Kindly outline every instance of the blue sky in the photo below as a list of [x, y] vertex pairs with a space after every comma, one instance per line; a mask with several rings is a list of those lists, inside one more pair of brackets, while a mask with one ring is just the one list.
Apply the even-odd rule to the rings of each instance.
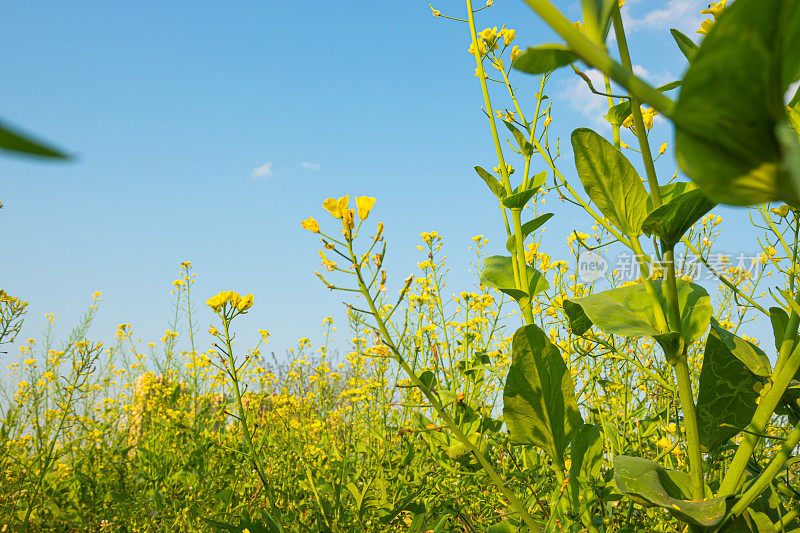
[[[244, 340], [255, 339], [257, 327], [273, 332], [270, 347], [280, 355], [302, 336], [319, 343], [323, 317], [343, 318], [342, 294], [329, 294], [312, 274], [319, 266], [317, 239], [298, 225], [308, 215], [324, 220], [321, 201], [330, 196], [366, 194], [378, 198], [371, 221], [385, 221], [390, 279], [397, 283], [415, 269], [419, 232], [437, 230], [446, 237], [451, 291], [461, 291], [478, 283], [469, 270], [469, 245], [474, 234], [487, 234], [498, 254], [504, 241], [496, 205], [471, 167], [495, 165], [473, 60], [466, 52], [470, 37], [464, 24], [433, 18], [427, 2], [203, 2], [71, 3], [45, 1], [6, 5], [0, 33], [0, 61], [6, 82], [0, 86], [0, 117], [49, 139], [77, 155], [73, 163], [59, 164], [4, 157], [0, 161], [0, 229], [3, 245], [0, 286], [32, 302], [23, 337], [38, 336], [46, 312], [54, 312], [64, 333], [90, 303], [93, 290], [103, 291], [103, 303], [91, 335], [110, 342], [118, 323], [129, 322], [143, 340], [155, 340], [164, 332], [170, 312], [170, 290], [181, 260], [191, 260], [199, 277], [194, 290], [201, 301], [222, 288], [255, 293], [255, 307], [242, 323]], [[629, 0], [625, 8], [634, 58], [641, 74], [658, 85], [676, 78], [686, 66], [667, 31], [675, 26], [690, 34], [698, 27], [703, 0]], [[549, 88], [554, 107], [555, 131], [567, 146], [569, 131], [578, 126], [600, 127], [602, 98], [594, 98], [575, 76], [566, 70], [554, 76]], [[479, 14], [478, 25], [515, 27], [520, 47], [554, 40], [550, 31], [518, 0], [499, 0]], [[554, 256], [565, 255], [564, 237], [572, 228], [585, 229], [586, 221], [573, 210], [553, 202], [557, 214], [549, 237]], [[464, 4], [448, 0], [434, 4], [444, 13], [463, 17]], [[579, 19], [578, 1], [556, 2], [571, 19]], [[654, 143], [672, 138], [663, 121], [654, 134]], [[532, 79], [516, 75], [523, 93], [534, 93]], [[568, 152], [560, 163], [567, 176], [575, 176]], [[665, 158], [659, 167], [664, 177], [672, 174], [673, 164]], [[213, 317], [201, 306], [202, 335]]]

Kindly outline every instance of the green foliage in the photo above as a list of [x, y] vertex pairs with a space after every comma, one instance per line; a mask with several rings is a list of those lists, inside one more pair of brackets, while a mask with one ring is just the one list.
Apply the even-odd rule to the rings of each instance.
[[517, 288], [514, 275], [514, 261], [512, 257], [506, 256], [491, 256], [486, 258], [484, 269], [481, 275], [481, 284], [497, 289], [518, 301], [523, 301], [549, 288], [549, 282], [538, 270], [530, 266], [526, 267], [529, 284], [527, 290], [521, 290]]
[[[606, 333], [631, 337], [646, 336], [655, 338], [668, 333], [659, 328], [652, 311], [653, 303], [645, 284], [636, 284], [606, 291], [580, 298], [564, 301], [564, 308], [569, 319], [572, 332], [577, 335], [583, 335], [593, 324]], [[677, 285], [677, 294], [682, 326], [682, 334], [685, 344], [690, 344], [701, 337], [708, 327], [712, 312], [709, 296], [705, 289], [696, 284], [680, 281]], [[653, 282], [658, 301], [665, 303], [663, 281]]]
[[649, 236], [655, 235], [659, 237], [666, 247], [673, 247], [695, 223], [713, 208], [715, 204], [708, 200], [699, 189], [694, 189], [669, 199], [658, 208], [650, 212], [642, 223], [642, 232]]
[[632, 500], [642, 505], [659, 507], [665, 509], [683, 521], [697, 526], [710, 527], [719, 524], [725, 516], [726, 510], [725, 498], [712, 498], [700, 501], [692, 501], [690, 497], [690, 480], [686, 473], [665, 469], [653, 461], [641, 458], [620, 455], [614, 458], [614, 478], [619, 489]]
[[753, 344], [720, 327], [716, 321], [712, 320], [710, 332], [706, 340], [702, 369], [699, 378], [699, 390], [697, 402], [697, 413], [700, 430], [701, 443], [706, 450], [718, 448], [746, 427], [755, 412], [760, 392], [771, 373], [771, 367], [767, 355]]
[[564, 45], [552, 44], [546, 44], [526, 49], [513, 63], [513, 67], [517, 70], [530, 74], [543, 74], [567, 65], [574, 62], [578, 59], [574, 52]]
[[43, 141], [37, 139], [32, 136], [6, 124], [0, 124], [0, 149], [8, 151], [13, 153], [36, 157], [65, 160], [70, 158], [67, 154]]
[[647, 194], [636, 171], [626, 157], [610, 143], [595, 132], [587, 128], [579, 128], [572, 132], [572, 144], [575, 156], [575, 165], [584, 188], [589, 196], [605, 216], [626, 235], [635, 236], [641, 234], [642, 223], [647, 215], [646, 210]]
[[503, 414], [513, 443], [534, 445], [546, 450], [556, 464], [560, 464], [574, 432], [583, 428], [583, 421], [574, 394], [574, 383], [558, 349], [549, 341], [543, 331], [534, 325], [521, 327], [514, 335], [512, 363], [507, 376], [503, 397], [504, 401]]
[[676, 156], [682, 170], [699, 185], [708, 198], [716, 202], [737, 205], [752, 205], [773, 200], [796, 204], [800, 201], [800, 176], [787, 166], [782, 153], [795, 150], [800, 142], [796, 135], [782, 140], [775, 131], [787, 121], [783, 96], [790, 83], [800, 78], [800, 6], [794, 0], [737, 0], [720, 18], [700, 45], [683, 80], [683, 86], [672, 117], [676, 126]]

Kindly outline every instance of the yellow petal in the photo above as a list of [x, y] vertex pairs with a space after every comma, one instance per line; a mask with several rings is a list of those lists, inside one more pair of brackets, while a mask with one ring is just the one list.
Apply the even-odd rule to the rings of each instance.
[[372, 197], [362, 196], [356, 198], [356, 202], [358, 210], [358, 217], [362, 220], [366, 220], [369, 214], [375, 203], [376, 199]]
[[320, 229], [319, 225], [313, 217], [309, 217], [308, 219], [301, 221], [301, 226], [305, 229], [313, 232], [314, 233], [319, 233]]

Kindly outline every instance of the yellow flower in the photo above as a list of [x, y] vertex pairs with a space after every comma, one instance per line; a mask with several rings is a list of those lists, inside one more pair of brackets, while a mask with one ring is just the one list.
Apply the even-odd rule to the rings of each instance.
[[218, 331], [213, 325], [211, 325], [208, 331], [211, 335], [216, 336], [217, 336], [219, 332]]
[[502, 32], [504, 39], [504, 45], [506, 46], [510, 45], [513, 40], [515, 39], [516, 35], [516, 31], [513, 29], [506, 29]]
[[[481, 56], [486, 54], [487, 51], [482, 41], [478, 41], [477, 51]], [[475, 42], [471, 43], [468, 49], [468, 53], [471, 55], [475, 55], [476, 53]]]
[[268, 338], [270, 335], [270, 334], [267, 330], [261, 329], [257, 330], [262, 337], [262, 341], [265, 342], [267, 342]]
[[662, 154], [663, 154], [666, 152], [667, 148], [667, 143], [665, 142], [663, 143], [662, 143], [659, 149], [659, 153]]
[[30, 366], [35, 364], [36, 362], [36, 360], [32, 358], [29, 358], [24, 360], [24, 364]]
[[314, 233], [319, 233], [320, 229], [319, 225], [313, 217], [309, 217], [308, 219], [301, 221], [301, 226], [305, 229], [310, 231]]
[[378, 224], [377, 231], [376, 235], [375, 240], [379, 240], [380, 239], [384, 229], [384, 225], [383, 222], [379, 222]]
[[435, 9], [432, 5], [433, 4], [429, 4], [430, 9], [431, 8], [433, 16], [436, 17], [442, 16], [439, 10]]
[[246, 312], [250, 308], [251, 308], [254, 302], [254, 298], [253, 294], [248, 294], [245, 296], [240, 298], [237, 304], [235, 304], [237, 308], [240, 313]]
[[510, 54], [510, 58], [512, 62], [516, 60], [519, 56], [521, 53], [521, 51], [518, 46], [515, 45], [512, 49], [511, 53]]
[[376, 201], [373, 197], [362, 196], [360, 197], [356, 197], [356, 202], [358, 210], [358, 217], [362, 220], [367, 220], [368, 216]]
[[785, 204], [777, 208], [774, 208], [770, 209], [770, 212], [776, 215], [781, 217], [785, 217], [788, 215], [789, 211], [789, 206]]
[[720, 13], [724, 10], [726, 6], [727, 0], [720, 0], [718, 1], [714, 1], [709, 4], [708, 8], [700, 12], [702, 14], [711, 14], [715, 19], [719, 17]]
[[333, 216], [338, 219], [343, 218], [344, 214], [348, 207], [349, 201], [349, 195], [341, 197], [338, 200], [331, 198], [326, 199], [323, 203], [323, 207]]
[[711, 19], [705, 19], [703, 22], [702, 20], [701, 27], [695, 32], [699, 34], [705, 35], [708, 33], [711, 28], [713, 24], [713, 20]]
[[206, 301], [206, 304], [210, 307], [216, 312], [220, 310], [227, 302], [228, 298], [225, 292], [221, 292], [214, 296], [213, 296]]
[[349, 209], [344, 209], [342, 219], [343, 227], [345, 231], [352, 230], [354, 227], [354, 220], [355, 210]]
[[480, 36], [486, 44], [490, 44], [494, 42], [497, 37], [497, 28], [496, 27], [492, 28], [487, 28], [478, 34], [479, 38]]

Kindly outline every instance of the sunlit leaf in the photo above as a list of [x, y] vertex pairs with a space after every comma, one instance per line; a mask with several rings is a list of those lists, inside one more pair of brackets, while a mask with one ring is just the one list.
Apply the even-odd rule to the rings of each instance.
[[566, 448], [572, 438], [573, 432], [584, 426], [574, 393], [574, 384], [569, 370], [558, 348], [551, 343], [543, 331], [535, 325], [527, 325], [518, 329], [513, 338], [512, 349], [512, 363], [509, 369], [504, 391], [504, 417], [512, 442], [516, 444], [531, 444], [546, 450], [555, 461], [561, 463]]
[[591, 199], [605, 216], [626, 235], [637, 236], [641, 233], [641, 224], [647, 215], [646, 208], [647, 193], [637, 172], [625, 156], [610, 143], [597, 133], [587, 128], [580, 128], [573, 131], [571, 136], [577, 171], [585, 190]]
[[542, 74], [552, 71], [576, 61], [579, 58], [567, 46], [558, 44], [545, 44], [534, 47], [530, 47], [521, 53], [513, 63], [513, 67], [517, 70], [530, 74]]
[[785, 153], [800, 149], [798, 139], [780, 139], [778, 131], [787, 120], [783, 96], [789, 85], [800, 77], [800, 3], [793, 0], [738, 0], [723, 12], [700, 45], [683, 80], [683, 86], [672, 117], [676, 127], [676, 156], [681, 169], [698, 184], [710, 200], [733, 205], [750, 205], [781, 200], [795, 206], [800, 202], [800, 175], [791, 170], [784, 157]]
[[643, 506], [664, 508], [681, 520], [697, 526], [710, 527], [719, 524], [726, 514], [726, 503], [724, 497], [711, 498], [693, 502], [689, 497], [690, 477], [686, 473], [665, 469], [653, 461], [647, 459], [622, 455], [614, 457], [614, 474], [615, 482], [619, 490], [635, 502]]

